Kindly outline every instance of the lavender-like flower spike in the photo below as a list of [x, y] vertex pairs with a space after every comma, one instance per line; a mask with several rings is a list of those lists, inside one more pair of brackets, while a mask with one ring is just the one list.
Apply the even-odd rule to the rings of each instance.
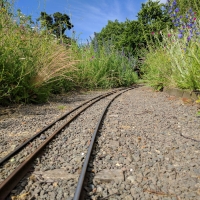
[[176, 6], [177, 4], [176, 0], [174, 0], [173, 4], [171, 5]]
[[179, 40], [180, 39], [183, 38], [183, 34], [181, 33], [179, 34], [178, 35]]
[[176, 8], [175, 11], [176, 13], [179, 12], [179, 8]]

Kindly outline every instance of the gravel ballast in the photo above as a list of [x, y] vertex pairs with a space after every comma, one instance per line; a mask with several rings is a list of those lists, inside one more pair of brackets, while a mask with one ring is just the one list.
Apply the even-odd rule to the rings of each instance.
[[[129, 200], [136, 199], [176, 199], [195, 200], [200, 199], [200, 118], [196, 117], [197, 109], [196, 105], [186, 105], [179, 99], [171, 97], [164, 93], [154, 92], [147, 88], [142, 87], [127, 92], [114, 101], [109, 109], [97, 141], [94, 158], [90, 163], [92, 169], [94, 169], [94, 173], [90, 175], [90, 179], [88, 187], [92, 185], [96, 190], [90, 190], [87, 194], [93, 199], [125, 199]], [[116, 170], [118, 179], [113, 176]], [[121, 177], [120, 173], [124, 175], [123, 180]], [[112, 173], [111, 177], [108, 173]]]
[[[165, 93], [157, 92], [153, 92], [149, 87], [139, 87], [123, 94], [112, 103], [107, 113], [97, 139], [88, 170], [88, 183], [83, 187], [87, 194], [87, 199], [124, 199], [128, 200], [137, 199], [175, 199], [196, 200], [200, 199], [200, 119], [196, 115], [198, 106], [190, 104], [185, 104], [180, 99], [171, 97]], [[71, 123], [49, 146], [42, 157], [36, 161], [33, 171], [14, 189], [10, 197], [16, 198], [23, 195], [27, 199], [72, 199], [85, 155], [90, 142], [91, 136], [95, 128], [100, 115], [109, 99], [109, 98], [99, 102], [82, 114], [76, 121]], [[59, 116], [63, 114], [63, 110], [58, 109], [59, 105], [72, 108], [78, 105], [78, 104], [99, 94], [98, 92], [83, 96], [80, 101], [64, 102], [56, 102], [41, 106], [38, 111], [43, 112], [43, 115], [36, 115], [36, 107], [32, 106], [24, 106], [24, 112], [14, 113], [7, 118], [0, 121], [0, 128], [4, 133], [1, 154], [3, 155], [5, 151], [9, 151], [8, 142], [15, 144], [19, 134], [20, 142], [23, 138], [20, 133], [27, 131], [30, 135], [30, 130], [34, 133]], [[18, 136], [15, 138], [10, 137], [9, 132]], [[26, 120], [27, 127], [23, 125], [24, 119]]]

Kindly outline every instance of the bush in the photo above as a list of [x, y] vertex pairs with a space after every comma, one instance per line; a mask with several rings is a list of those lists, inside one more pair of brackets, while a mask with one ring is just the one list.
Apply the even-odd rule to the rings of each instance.
[[54, 37], [46, 33], [40, 33], [36, 30], [32, 30], [29, 26], [29, 21], [24, 20], [26, 16], [23, 16], [14, 22], [9, 13], [3, 7], [0, 11], [0, 35], [1, 39], [0, 52], [0, 103], [3, 104], [10, 102], [42, 102], [46, 101], [51, 91], [51, 82], [64, 78], [67, 79], [66, 72], [73, 71], [75, 62], [72, 57], [73, 52], [58, 44]]
[[[175, 7], [177, 6], [174, 0], [172, 6], [170, 7], [170, 11], [174, 25], [178, 28], [161, 34], [163, 41], [161, 42], [157, 41], [156, 48], [149, 47], [149, 51], [146, 55], [146, 60], [144, 65], [143, 70], [145, 74], [144, 77], [149, 83], [151, 85], [159, 89], [164, 86], [171, 87], [176, 87], [184, 89], [200, 90], [200, 45], [199, 41], [200, 37], [200, 22], [194, 12], [190, 9], [186, 15], [185, 18], [178, 16], [179, 8]], [[158, 35], [153, 35], [157, 40]]]

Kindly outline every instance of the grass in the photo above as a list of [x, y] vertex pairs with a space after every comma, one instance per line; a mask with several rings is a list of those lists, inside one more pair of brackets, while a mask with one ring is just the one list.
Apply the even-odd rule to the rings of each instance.
[[72, 57], [73, 52], [58, 44], [58, 43], [50, 34], [40, 33], [28, 27], [29, 23], [28, 21], [21, 20], [21, 18], [17, 18], [15, 22], [13, 20], [3, 7], [0, 11], [0, 36], [1, 40], [0, 49], [0, 103], [5, 104], [9, 102], [42, 102], [46, 101], [52, 89], [51, 82], [63, 79], [71, 79], [65, 75], [67, 72], [71, 72], [75, 70], [74, 65], [76, 61]]
[[[151, 46], [146, 54], [146, 58], [145, 62], [143, 66], [144, 78], [150, 85], [157, 89], [161, 89], [164, 87], [175, 87], [183, 89], [200, 90], [200, 48], [199, 37], [194, 37], [188, 42], [187, 38], [188, 34], [186, 33], [183, 38], [179, 39], [178, 36], [178, 32], [172, 30], [162, 34], [163, 39], [162, 43], [158, 43], [154, 48]], [[198, 21], [197, 26], [198, 30], [200, 30], [200, 24]]]
[[31, 23], [31, 18], [24, 15], [19, 11], [17, 16], [13, 17], [13, 13], [9, 12], [10, 9], [1, 8], [0, 13], [0, 39], [1, 37], [0, 49], [0, 104], [5, 105], [12, 103], [18, 103], [22, 102], [29, 103], [39, 103], [46, 102], [51, 93], [58, 93], [70, 91], [78, 88], [85, 89], [110, 88], [124, 86], [129, 86], [137, 81], [137, 76], [133, 70], [134, 58], [129, 58], [116, 51], [110, 46], [106, 45], [97, 49], [93, 44], [79, 45], [72, 40], [72, 44], [67, 46], [60, 44], [56, 38], [47, 31], [38, 30], [37, 27], [33, 29], [31, 27], [35, 25]]
[[76, 82], [78, 86], [89, 89], [102, 88], [111, 88], [123, 86], [129, 86], [137, 81], [137, 76], [133, 69], [134, 69], [134, 64], [135, 60], [131, 57], [127, 57], [121, 52], [116, 51], [111, 45], [105, 44], [102, 46], [95, 46], [93, 43], [81, 46], [75, 45], [74, 44], [73, 48], [76, 53], [76, 59], [80, 60], [77, 66], [78, 69], [75, 76], [73, 78]]
[[64, 110], [66, 107], [63, 105], [59, 105], [57, 108], [60, 110]]

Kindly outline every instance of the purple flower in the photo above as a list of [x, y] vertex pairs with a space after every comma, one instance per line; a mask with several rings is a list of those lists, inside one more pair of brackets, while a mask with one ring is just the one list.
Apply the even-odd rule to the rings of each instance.
[[175, 0], [172, 5], [175, 6], [177, 6], [175, 5], [177, 4]]
[[183, 38], [183, 34], [181, 33], [179, 34], [178, 35], [179, 40], [180, 39]]
[[172, 9], [168, 10], [168, 11], [169, 15], [172, 11]]
[[179, 8], [176, 8], [175, 11], [176, 13], [179, 12]]
[[187, 26], [188, 28], [192, 28], [193, 24], [192, 23], [188, 23]]
[[189, 12], [192, 13], [192, 8], [190, 8]]
[[188, 43], [191, 39], [191, 36], [188, 36], [187, 39]]
[[194, 16], [195, 15], [194, 12], [191, 12], [191, 16]]

